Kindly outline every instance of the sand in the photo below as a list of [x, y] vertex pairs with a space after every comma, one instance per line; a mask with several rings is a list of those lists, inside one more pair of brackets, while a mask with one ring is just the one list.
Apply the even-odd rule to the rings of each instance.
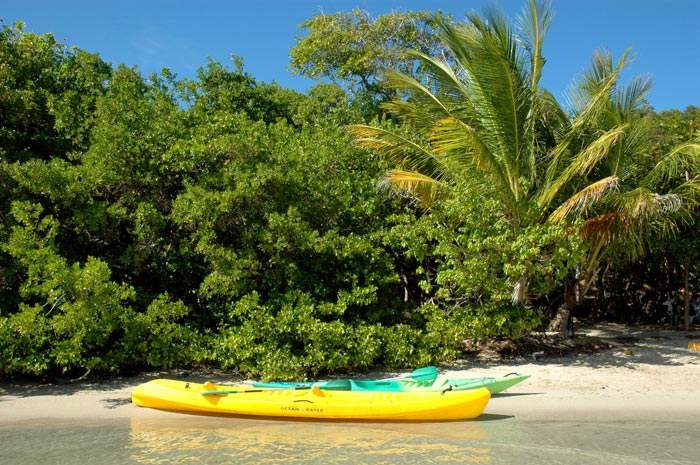
[[[484, 419], [513, 418], [519, 421], [574, 421], [581, 422], [648, 421], [697, 423], [700, 418], [700, 351], [689, 349], [689, 342], [700, 341], [700, 330], [692, 330], [636, 328], [613, 324], [600, 324], [578, 328], [577, 338], [599, 338], [611, 347], [588, 353], [564, 353], [559, 356], [545, 356], [535, 353], [517, 360], [471, 360], [440, 367], [440, 373], [453, 378], [467, 378], [485, 376], [501, 376], [514, 372], [532, 375], [529, 379], [492, 398], [484, 414]], [[63, 383], [46, 384], [11, 378], [0, 380], [0, 427], [22, 422], [101, 421], [116, 418], [171, 418], [185, 414], [136, 407], [130, 400], [131, 390], [140, 383], [157, 378], [176, 378], [178, 371], [139, 374], [133, 377], [116, 377], [109, 380], [87, 378]], [[248, 384], [249, 381], [219, 373], [187, 373], [187, 379], [196, 382], [211, 381], [224, 384]]]

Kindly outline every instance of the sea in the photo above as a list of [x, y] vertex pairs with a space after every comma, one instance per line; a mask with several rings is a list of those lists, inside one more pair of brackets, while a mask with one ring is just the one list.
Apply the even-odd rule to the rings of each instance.
[[0, 463], [7, 465], [46, 465], [209, 464], [332, 464], [413, 465], [440, 464], [547, 465], [554, 464], [577, 465], [696, 465], [700, 463], [700, 424], [665, 422], [619, 422], [612, 418], [604, 422], [521, 421], [513, 417], [485, 414], [475, 420], [450, 422], [380, 423], [256, 419], [173, 414], [173, 417], [143, 418], [125, 418], [96, 421], [27, 421], [11, 424], [0, 421]]

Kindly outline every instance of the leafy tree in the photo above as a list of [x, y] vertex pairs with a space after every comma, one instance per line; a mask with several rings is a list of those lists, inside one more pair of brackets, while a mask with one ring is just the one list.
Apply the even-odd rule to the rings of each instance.
[[[324, 372], [350, 371], [380, 364], [392, 368], [434, 363], [459, 357], [465, 336], [514, 335], [537, 324], [540, 314], [526, 299], [549, 293], [580, 263], [578, 285], [587, 284], [602, 260], [616, 262], [649, 246], [648, 237], [628, 234], [643, 219], [648, 232], [663, 236], [696, 220], [685, 210], [694, 196], [696, 139], [677, 139], [660, 128], [688, 126], [695, 109], [668, 115], [673, 125], [649, 124], [658, 115], [638, 105], [647, 87], [643, 80], [624, 88], [615, 82], [627, 59], [614, 66], [609, 55], [600, 54], [584, 80], [568, 115], [539, 85], [541, 39], [548, 23], [545, 11], [530, 6], [536, 34], [516, 36], [499, 14], [456, 25], [440, 14], [392, 14], [375, 20], [360, 12], [313, 18], [308, 24], [310, 35], [295, 47], [298, 71], [335, 82], [316, 85], [306, 95], [252, 78], [234, 56], [234, 70], [213, 61], [200, 69], [196, 80], [180, 80], [167, 69], [145, 78], [135, 69], [122, 66], [112, 69], [95, 55], [57, 44], [52, 38], [3, 27], [0, 54], [0, 291], [0, 371], [40, 374], [92, 369], [109, 371], [205, 362], [264, 378], [299, 378]], [[379, 146], [405, 165], [389, 174], [400, 196], [387, 196], [377, 189], [390, 166], [389, 159], [357, 147], [343, 129], [347, 124], [367, 147]], [[392, 116], [371, 126], [351, 126], [378, 115], [376, 102], [395, 97], [385, 108]], [[668, 207], [672, 222], [650, 212], [653, 205]], [[403, 72], [382, 79], [386, 65]], [[346, 27], [356, 40], [343, 49]], [[513, 287], [522, 300], [512, 303]], [[654, 147], [655, 133], [664, 139]]]
[[178, 322], [190, 312], [181, 302], [173, 302], [165, 294], [153, 301], [144, 312], [137, 312], [131, 304], [135, 298], [135, 288], [125, 283], [117, 283], [111, 280], [111, 273], [105, 262], [90, 256], [84, 264], [70, 263], [57, 252], [56, 237], [60, 228], [59, 221], [42, 211], [41, 206], [25, 202], [14, 202], [12, 213], [18, 222], [3, 249], [18, 261], [25, 275], [19, 290], [22, 298], [18, 311], [6, 316], [0, 315], [0, 369], [7, 372], [44, 373], [64, 373], [79, 369], [117, 371], [129, 366], [149, 365], [170, 367], [192, 361], [191, 345], [193, 334], [188, 326]]
[[[569, 272], [572, 264], [582, 257], [583, 247], [577, 235], [559, 225], [534, 223], [523, 227], [516, 233], [508, 216], [504, 213], [496, 196], [482, 191], [480, 196], [475, 196], [473, 186], [458, 181], [452, 188], [450, 196], [432, 205], [431, 209], [416, 220], [399, 216], [387, 242], [416, 263], [416, 287], [424, 292], [422, 296], [412, 296], [422, 300], [423, 304], [416, 310], [420, 315], [418, 327], [433, 327], [439, 323], [441, 330], [432, 332], [451, 336], [453, 350], [459, 349], [461, 341], [470, 338], [501, 336], [517, 337], [526, 330], [539, 326], [540, 318], [537, 308], [527, 302], [511, 302], [512, 286], [524, 275], [533, 277], [529, 283], [530, 297], [534, 299], [552, 292]], [[443, 343], [432, 349], [441, 350]], [[450, 354], [454, 358], [459, 352]]]
[[51, 34], [39, 35], [24, 32], [22, 23], [18, 23], [12, 28], [3, 24], [0, 33], [0, 127], [0, 157], [7, 162], [32, 158], [48, 159], [52, 157], [65, 157], [86, 147], [96, 100], [103, 91], [103, 83], [110, 77], [111, 67], [96, 55], [74, 48], [69, 48], [57, 42]]
[[[654, 244], [653, 250], [657, 259], [653, 261], [657, 273], [654, 280], [646, 279], [663, 295], [672, 295], [683, 289], [682, 296], [684, 312], [684, 324], [687, 330], [689, 324], [690, 300], [693, 284], [698, 285], [697, 276], [698, 268], [696, 264], [700, 253], [700, 242], [695, 232], [698, 224], [698, 213], [694, 212], [693, 216], [680, 218], [679, 233], [674, 238]], [[646, 116], [646, 120], [650, 127], [649, 142], [652, 160], [656, 162], [662, 154], [672, 150], [677, 146], [700, 145], [700, 134], [697, 130], [700, 123], [700, 107], [688, 106], [685, 111], [672, 110]], [[669, 184], [676, 186], [697, 176], [697, 167], [690, 165], [678, 167], [675, 179], [668, 179]], [[662, 281], [658, 277], [666, 277]]]
[[416, 12], [394, 13], [372, 18], [367, 11], [356, 9], [349, 13], [317, 14], [300, 26], [309, 32], [305, 37], [297, 37], [297, 44], [290, 50], [292, 72], [314, 79], [327, 79], [335, 83], [340, 83], [352, 93], [354, 101], [361, 102], [368, 116], [376, 115], [376, 103], [396, 97], [395, 90], [383, 84], [382, 76], [386, 68], [399, 70], [412, 75], [421, 72], [416, 67], [416, 61], [408, 54], [409, 50], [420, 50], [426, 53], [437, 53], [441, 45], [435, 36], [433, 16], [445, 20], [441, 13]]
[[[471, 13], [467, 22], [455, 25], [439, 20], [439, 35], [453, 60], [414, 52], [428, 78], [421, 81], [398, 71], [388, 73], [387, 84], [411, 95], [407, 100], [395, 100], [383, 106], [407, 127], [398, 131], [378, 125], [356, 125], [349, 128], [360, 145], [389, 155], [399, 167], [389, 172], [386, 180], [396, 187], [413, 191], [426, 206], [446, 196], [458, 180], [466, 179], [476, 195], [493, 192], [516, 237], [535, 224], [558, 224], [576, 226], [588, 250], [574, 278], [573, 272], [567, 280], [565, 297], [550, 328], [562, 332], [574, 303], [587, 290], [602, 261], [615, 252], [633, 258], [647, 250], [652, 238], [673, 233], [679, 214], [694, 205], [698, 183], [694, 180], [672, 183], [680, 170], [697, 165], [698, 145], [683, 145], [659, 160], [650, 173], [642, 173], [640, 163], [643, 129], [635, 112], [648, 89], [648, 82], [639, 78], [624, 87], [619, 82], [619, 73], [628, 63], [626, 55], [615, 65], [609, 53], [597, 53], [592, 65], [572, 92], [573, 104], [570, 114], [539, 84], [545, 60], [541, 55], [543, 41], [551, 21], [549, 4], [530, 1], [520, 20], [521, 28], [516, 30], [499, 9], [491, 8], [483, 17]], [[534, 277], [526, 272], [514, 283], [513, 302], [522, 302]]]
[[[87, 147], [97, 100], [104, 92], [104, 83], [111, 76], [111, 67], [96, 55], [57, 43], [51, 34], [39, 35], [24, 32], [22, 24], [18, 22], [13, 29], [3, 24], [0, 33], [0, 215], [3, 221], [0, 227], [0, 241], [5, 243], [10, 233], [9, 227], [12, 223], [11, 206], [12, 200], [28, 200], [48, 203], [61, 208], [86, 197], [86, 187], [74, 167], [79, 153]], [[0, 254], [0, 308], [15, 308], [18, 302], [17, 263], [5, 254]]]
[[[270, 377], [295, 376], [301, 371], [337, 370], [344, 366], [367, 367], [381, 357], [381, 339], [377, 324], [392, 324], [396, 278], [391, 261], [376, 233], [390, 205], [376, 193], [374, 186], [382, 161], [368, 154], [361, 155], [340, 130], [329, 125], [311, 125], [299, 130], [284, 123], [268, 125], [237, 114], [235, 130], [221, 135], [218, 143], [230, 156], [222, 169], [197, 185], [192, 185], [176, 199], [171, 216], [180, 227], [191, 235], [192, 247], [202, 257], [209, 271], [198, 290], [210, 323], [221, 328], [223, 340], [217, 338], [215, 353], [222, 355], [225, 365]], [[337, 356], [329, 357], [332, 346], [337, 349]], [[357, 344], [354, 340], [366, 340], [367, 344]]]
[[676, 110], [668, 110], [657, 114], [652, 112], [646, 116], [646, 120], [649, 127], [648, 142], [652, 145], [651, 149], [654, 160], [658, 159], [661, 155], [669, 152], [675, 147], [693, 141], [697, 142], [700, 137], [700, 107], [694, 106], [688, 106], [684, 111]]
[[244, 71], [242, 58], [233, 56], [235, 70], [230, 70], [220, 63], [211, 61], [204, 67], [199, 69], [196, 81], [188, 83], [184, 86], [186, 90], [185, 101], [192, 106], [190, 110], [190, 117], [198, 115], [206, 118], [224, 113], [234, 114], [243, 113], [253, 121], [262, 121], [268, 124], [280, 121], [292, 122], [292, 117], [295, 113], [296, 104], [302, 96], [291, 89], [285, 89], [274, 83], [270, 84], [260, 82]]
[[[13, 213], [20, 225], [15, 227], [5, 249], [21, 263], [26, 272], [20, 291], [25, 300], [20, 305], [19, 312], [1, 320], [2, 366], [6, 369], [38, 373], [58, 367], [65, 371], [74, 368], [117, 369], [112, 360], [103, 358], [113, 336], [120, 331], [121, 324], [129, 319], [132, 310], [123, 304], [135, 296], [130, 286], [109, 282], [109, 271], [103, 262], [90, 258], [84, 266], [70, 265], [56, 252], [55, 239], [59, 224], [53, 217], [44, 215], [40, 206], [19, 202], [14, 204]], [[20, 335], [14, 341], [13, 335]]]

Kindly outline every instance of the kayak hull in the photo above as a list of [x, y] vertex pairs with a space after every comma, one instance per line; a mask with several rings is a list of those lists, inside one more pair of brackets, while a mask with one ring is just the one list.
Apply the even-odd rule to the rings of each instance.
[[315, 385], [324, 390], [405, 392], [435, 392], [473, 390], [486, 387], [493, 394], [499, 393], [527, 379], [531, 375], [524, 375], [515, 373], [501, 377], [489, 377], [458, 379], [452, 379], [440, 376], [432, 380], [414, 380], [409, 378], [392, 380], [364, 380], [344, 379], [321, 382], [256, 382], [252, 383], [254, 387], [263, 388], [283, 389], [308, 388]]
[[[490, 392], [484, 388], [470, 391], [440, 392], [378, 392], [328, 391], [313, 387], [305, 389], [251, 389], [243, 387], [218, 386], [208, 382], [203, 384], [163, 379], [158, 379], [137, 386], [132, 392], [132, 401], [139, 406], [171, 411], [213, 414], [340, 420], [392, 421], [444, 421], [473, 419], [481, 415], [490, 398]], [[220, 394], [201, 394], [210, 391], [221, 390], [232, 393]]]

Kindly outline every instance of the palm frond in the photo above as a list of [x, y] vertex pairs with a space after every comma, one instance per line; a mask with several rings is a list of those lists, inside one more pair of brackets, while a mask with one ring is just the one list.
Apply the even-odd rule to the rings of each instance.
[[481, 25], [483, 36], [479, 48], [475, 49], [469, 68], [473, 92], [476, 100], [474, 105], [483, 135], [482, 140], [490, 139], [491, 152], [499, 154], [498, 162], [502, 165], [502, 170], [510, 181], [510, 186], [516, 199], [520, 198], [521, 194], [518, 182], [523, 177], [532, 178], [530, 170], [534, 165], [530, 145], [533, 138], [534, 126], [532, 108], [532, 102], [535, 96], [531, 91], [529, 79], [515, 42], [505, 39], [509, 32], [497, 21], [490, 30]]
[[531, 88], [534, 93], [538, 89], [542, 71], [545, 61], [542, 55], [542, 49], [545, 37], [551, 25], [552, 21], [551, 10], [549, 1], [544, 1], [530, 0], [524, 8], [519, 20], [520, 29], [524, 32], [524, 47], [528, 50], [530, 58], [531, 82]]
[[412, 171], [437, 180], [449, 179], [450, 173], [439, 160], [435, 158], [430, 147], [423, 146], [401, 135], [391, 131], [366, 125], [348, 125], [345, 130], [354, 137], [357, 144], [368, 149], [373, 150], [388, 156], [396, 165], [407, 171]]
[[659, 161], [639, 184], [648, 188], [652, 188], [666, 184], [675, 179], [678, 180], [684, 179], [685, 173], [696, 173], [698, 165], [700, 167], [700, 144], [694, 143], [686, 143], [677, 147]]
[[617, 88], [621, 71], [631, 63], [629, 48], [614, 65], [612, 54], [607, 50], [596, 50], [591, 64], [574, 82], [567, 92], [567, 99], [571, 110], [575, 118], [585, 121], [591, 120], [592, 116], [604, 110], [608, 100], [613, 98]]
[[683, 200], [682, 210], [683, 214], [682, 221], [687, 221], [692, 220], [692, 215], [700, 209], [700, 178], [693, 178], [673, 189], [673, 193], [679, 195]]
[[[590, 172], [608, 153], [611, 147], [618, 142], [619, 138], [623, 135], [627, 125], [623, 125], [610, 129], [578, 153], [569, 163], [561, 173], [555, 178], [547, 178], [547, 185], [543, 187], [537, 200], [541, 206], [546, 207], [552, 202], [563, 186], [567, 185], [575, 176], [584, 176]], [[549, 173], [551, 177], [555, 173]]]
[[438, 110], [438, 114], [434, 111], [427, 110], [425, 106], [417, 105], [406, 101], [396, 100], [394, 101], [382, 103], [381, 107], [393, 115], [399, 118], [415, 132], [419, 133], [423, 137], [427, 137], [430, 135], [435, 119], [443, 117], [444, 112]]
[[646, 243], [643, 232], [649, 233], [649, 230], [643, 231], [636, 228], [636, 222], [630, 217], [619, 211], [606, 211], [606, 212], [587, 219], [579, 230], [583, 237], [590, 245], [590, 249], [598, 251], [597, 258], [600, 259], [605, 255], [612, 253], [615, 249], [620, 250], [621, 254], [631, 257], [637, 257], [644, 254]]
[[[406, 74], [395, 71], [386, 71], [386, 82], [387, 86], [397, 89], [408, 91], [414, 99], [421, 102], [421, 107], [428, 107], [432, 112], [439, 111], [446, 115], [449, 115], [449, 110], [428, 88], [413, 77]], [[434, 65], [436, 70], [445, 71], [441, 66], [439, 61], [426, 56], [426, 61]], [[445, 81], [449, 82], [449, 76], [439, 72], [435, 74], [442, 77]], [[382, 105], [388, 109], [397, 102], [389, 102]], [[416, 54], [420, 56], [423, 54]]]
[[615, 176], [610, 176], [590, 184], [564, 202], [549, 216], [548, 221], [552, 223], [558, 223], [566, 220], [571, 217], [579, 217], [594, 206], [603, 198], [610, 193], [616, 191], [619, 187], [619, 179]]
[[485, 175], [504, 192], [509, 192], [509, 206], [514, 209], [516, 198], [512, 188], [511, 182], [502, 164], [491, 148], [488, 142], [482, 139], [483, 134], [459, 120], [451, 118], [446, 118], [437, 122], [433, 129], [433, 136], [431, 140], [435, 153], [441, 155], [441, 160], [451, 168], [453, 172], [461, 172], [474, 168]]
[[545, 89], [539, 89], [539, 93], [537, 98], [538, 110], [537, 116], [544, 127], [553, 132], [557, 139], [562, 139], [568, 128], [570, 123], [569, 116], [562, 107], [557, 99], [550, 92]]
[[648, 172], [648, 166], [642, 161], [647, 159], [647, 150], [648, 132], [643, 129], [643, 125], [631, 118], [627, 117], [621, 117], [619, 121], [627, 121], [627, 125], [625, 129], [624, 134], [616, 145], [612, 147], [610, 153], [596, 170], [598, 176], [613, 174], [617, 175], [620, 179], [621, 184], [626, 184], [630, 183], [636, 185], [641, 178]]
[[[510, 191], [515, 201], [522, 196], [519, 182], [521, 177], [533, 178], [532, 170], [535, 166], [530, 142], [534, 136], [534, 122], [529, 121], [532, 96], [527, 74], [523, 69], [515, 37], [508, 23], [498, 10], [493, 9], [485, 22], [475, 16], [471, 17], [471, 27], [454, 27], [446, 23], [441, 25], [441, 37], [463, 71], [456, 74], [445, 61], [419, 54], [412, 55], [420, 59], [422, 68], [440, 89], [440, 96], [429, 94], [428, 88], [409, 77], [390, 72], [390, 84], [412, 92], [413, 96], [424, 99], [419, 109], [424, 119], [418, 120], [413, 107], [398, 103], [387, 104], [385, 108], [417, 122], [418, 126], [427, 129], [430, 118], [435, 118], [430, 141], [436, 153], [462, 160], [468, 160]], [[439, 101], [444, 117], [439, 117], [438, 111], [431, 111], [430, 105]]]
[[635, 76], [628, 84], [624, 86], [616, 93], [615, 99], [615, 106], [623, 113], [628, 114], [638, 108], [642, 104], [652, 87], [652, 80], [650, 76]]
[[669, 237], [677, 231], [677, 219], [675, 215], [682, 206], [682, 197], [676, 193], [659, 194], [640, 187], [630, 191], [617, 193], [605, 199], [608, 204], [604, 209], [602, 213], [586, 220], [581, 231], [585, 238], [592, 243], [597, 243], [603, 245], [610, 250], [631, 258], [643, 255], [652, 246], [652, 241]]
[[[548, 1], [530, 0], [524, 8], [518, 20], [518, 24], [521, 31], [521, 44], [529, 57], [529, 107], [524, 124], [523, 135], [530, 140], [525, 143], [519, 157], [520, 163], [523, 168], [523, 174], [532, 184], [536, 184], [539, 174], [538, 153], [547, 151], [539, 148], [538, 124], [542, 124], [551, 111], [551, 95], [541, 89], [539, 84], [545, 62], [542, 52], [544, 39], [551, 25], [550, 5]], [[542, 127], [549, 127], [545, 123]], [[556, 107], [560, 108], [557, 102]]]
[[672, 192], [663, 194], [659, 194], [642, 187], [639, 187], [630, 191], [619, 193], [610, 199], [611, 207], [615, 210], [635, 221], [640, 226], [644, 223], [655, 221], [661, 221], [670, 214], [678, 210], [682, 204], [682, 200], [680, 196]]
[[574, 90], [569, 92], [576, 97], [572, 102], [573, 118], [567, 131], [550, 155], [551, 159], [547, 172], [547, 180], [555, 180], [561, 170], [561, 166], [565, 166], [568, 160], [567, 156], [571, 153], [577, 153], [571, 147], [574, 142], [578, 140], [583, 130], [588, 126], [595, 126], [599, 118], [608, 108], [621, 72], [629, 62], [627, 57], [629, 52], [624, 53], [617, 66], [613, 67], [612, 56], [609, 52], [598, 51], [595, 55], [593, 62], [588, 71], [583, 74]]
[[412, 193], [420, 202], [426, 208], [433, 204], [444, 192], [445, 183], [413, 171], [408, 171], [397, 169], [389, 171], [385, 177], [380, 183], [380, 187], [387, 188], [393, 190]]
[[463, 64], [469, 62], [471, 58], [471, 48], [473, 44], [478, 43], [480, 34], [475, 27], [468, 23], [453, 23], [446, 18], [433, 17], [436, 31], [441, 42], [449, 52], [451, 56], [455, 61], [457, 68], [463, 67]]
[[614, 73], [613, 60], [612, 54], [608, 51], [603, 49], [594, 51], [593, 59], [589, 65], [574, 81], [567, 91], [567, 99], [572, 111], [576, 114], [583, 112], [590, 104], [591, 99], [600, 93], [601, 86], [605, 86]]

